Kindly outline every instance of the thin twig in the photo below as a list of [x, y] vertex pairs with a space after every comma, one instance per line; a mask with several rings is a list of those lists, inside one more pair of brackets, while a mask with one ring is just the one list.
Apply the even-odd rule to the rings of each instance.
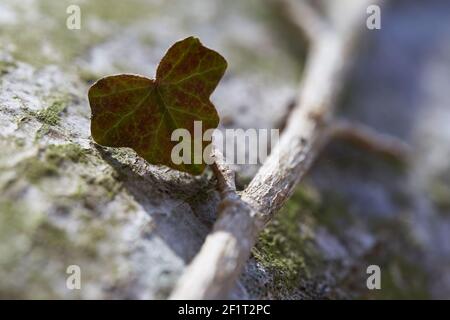
[[220, 191], [223, 198], [230, 193], [236, 192], [235, 177], [235, 173], [225, 162], [223, 155], [219, 149], [215, 148], [213, 156], [215, 160], [211, 166], [213, 170], [217, 180], [218, 184], [218, 190]]
[[328, 27], [327, 23], [307, 1], [278, 0], [272, 0], [275, 6], [283, 17], [299, 30], [300, 33], [310, 42], [318, 38], [318, 34], [325, 32]]
[[373, 152], [386, 155], [400, 161], [405, 162], [408, 160], [412, 152], [411, 146], [400, 139], [384, 133], [381, 133], [365, 125], [342, 119], [335, 120], [327, 127], [327, 133], [330, 139], [343, 139], [358, 145]]
[[[234, 172], [225, 163], [219, 150], [215, 149], [214, 153], [215, 161], [212, 167], [217, 179], [218, 188], [222, 198], [218, 210], [218, 219], [201, 249], [178, 282], [177, 288], [171, 295], [171, 299], [196, 299], [224, 297], [234, 284], [234, 281], [229, 281], [229, 275], [242, 267], [247, 258], [247, 253], [252, 249], [255, 230], [251, 208], [241, 200], [236, 193]], [[243, 233], [248, 236], [242, 238]]]

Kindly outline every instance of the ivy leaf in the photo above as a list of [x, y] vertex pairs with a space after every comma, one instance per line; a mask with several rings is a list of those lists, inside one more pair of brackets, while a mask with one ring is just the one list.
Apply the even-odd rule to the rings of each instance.
[[[130, 147], [151, 164], [162, 164], [178, 170], [194, 174], [202, 173], [206, 165], [203, 160], [201, 164], [194, 164], [194, 155], [192, 151], [191, 164], [184, 164], [176, 165], [171, 159], [171, 151], [178, 141], [171, 141], [172, 132], [176, 129], [186, 129], [190, 132], [193, 145], [194, 137], [194, 121], [201, 121], [203, 131], [218, 127], [219, 119], [216, 109], [209, 98], [223, 75], [227, 66], [226, 60], [218, 53], [203, 46], [197, 38], [189, 37], [174, 44], [167, 52], [158, 66], [155, 80], [141, 76], [124, 74], [106, 77], [99, 80], [90, 88], [88, 95], [92, 113], [91, 124], [91, 133], [94, 140], [100, 145], [112, 147]], [[202, 142], [202, 152], [210, 142]]]

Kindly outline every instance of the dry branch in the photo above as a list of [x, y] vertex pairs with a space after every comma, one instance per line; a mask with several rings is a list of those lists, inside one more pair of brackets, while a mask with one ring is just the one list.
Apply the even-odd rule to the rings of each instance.
[[328, 126], [327, 131], [328, 131], [329, 139], [341, 139], [346, 140], [362, 147], [370, 151], [388, 156], [403, 162], [406, 162], [412, 152], [411, 147], [401, 139], [379, 132], [363, 124], [348, 121], [343, 119], [334, 120], [332, 124]]
[[291, 22], [293, 26], [297, 27], [301, 34], [305, 37], [308, 42], [314, 41], [317, 37], [317, 33], [323, 33], [329, 27], [326, 22], [307, 1], [303, 1], [272, 0], [274, 6], [285, 19]]
[[[305, 20], [295, 20], [310, 35], [310, 50], [295, 106], [277, 145], [249, 185], [240, 197], [223, 196], [223, 200], [218, 210], [219, 215], [211, 233], [207, 237], [203, 246], [180, 279], [170, 298], [175, 299], [212, 299], [225, 298], [239, 276], [259, 233], [292, 194], [295, 187], [303, 177], [318, 153], [330, 137], [327, 129], [333, 118], [333, 109], [336, 98], [344, 82], [348, 63], [351, 59], [353, 52], [353, 41], [365, 27], [364, 19], [367, 6], [376, 2], [367, 0], [353, 1], [342, 0], [342, 21], [330, 21], [330, 28], [322, 29], [311, 25], [304, 12], [297, 12], [291, 16], [297, 19], [305, 16]], [[225, 172], [216, 168], [219, 182], [225, 182], [227, 178]], [[289, 7], [293, 10], [303, 10], [302, 7]], [[318, 16], [314, 11], [311, 16]]]

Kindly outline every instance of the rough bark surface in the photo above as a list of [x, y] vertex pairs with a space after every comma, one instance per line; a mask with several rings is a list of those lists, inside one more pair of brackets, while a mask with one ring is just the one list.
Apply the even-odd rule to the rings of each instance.
[[[65, 29], [66, 7], [76, 1], [43, 0], [22, 2], [3, 0], [0, 8], [0, 298], [167, 298], [211, 230], [220, 200], [213, 173], [209, 171], [197, 178], [147, 164], [128, 149], [114, 150], [95, 147], [89, 135], [89, 109], [86, 96], [88, 85], [99, 77], [120, 72], [142, 73], [152, 78], [158, 60], [171, 43], [193, 33], [205, 43], [223, 53], [231, 68], [213, 98], [222, 119], [222, 128], [274, 128], [295, 98], [298, 77], [301, 73], [304, 48], [296, 39], [286, 37], [286, 27], [271, 7], [258, 1], [241, 3], [202, 1], [157, 2], [134, 0], [111, 6], [104, 0], [80, 2], [83, 16], [82, 30], [73, 31]], [[445, 40], [450, 35], [448, 1], [395, 1], [384, 11], [382, 31], [368, 33], [364, 40], [339, 108], [340, 116], [361, 121], [381, 131], [400, 136], [414, 146], [412, 161], [407, 167], [400, 167], [390, 161], [341, 142], [333, 143], [312, 167], [311, 174], [259, 237], [241, 276], [229, 298], [450, 297], [450, 205], [449, 144], [448, 71], [450, 48]], [[376, 292], [365, 289], [367, 264], [379, 264], [383, 271], [383, 290]], [[82, 290], [68, 290], [66, 268], [74, 263], [82, 269]], [[257, 167], [237, 167], [237, 186], [242, 190], [254, 175]]]

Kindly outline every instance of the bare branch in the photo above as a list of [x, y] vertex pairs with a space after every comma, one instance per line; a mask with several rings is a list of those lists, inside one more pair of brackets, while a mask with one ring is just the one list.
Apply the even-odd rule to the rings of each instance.
[[229, 281], [230, 274], [238, 273], [232, 277], [237, 277], [253, 245], [256, 236], [251, 208], [242, 201], [236, 193], [234, 172], [224, 163], [222, 154], [215, 148], [214, 155], [216, 160], [212, 167], [217, 179], [219, 189], [222, 199], [218, 209], [218, 219], [200, 251], [188, 267], [186, 271], [179, 281], [176, 289], [170, 297], [172, 299], [200, 299], [226, 296], [227, 292], [234, 285], [234, 281]]
[[310, 42], [311, 42], [318, 38], [319, 34], [324, 32], [328, 27], [324, 20], [317, 11], [305, 0], [300, 1], [284, 0], [272, 0], [273, 4], [277, 8], [279, 12], [289, 23], [298, 28], [299, 32]]
[[215, 158], [215, 162], [211, 166], [213, 170], [217, 180], [218, 184], [218, 189], [221, 193], [223, 198], [229, 193], [236, 192], [235, 179], [235, 172], [228, 166], [226, 164], [223, 156], [219, 149], [215, 148], [213, 157]]
[[353, 49], [352, 42], [365, 27], [361, 20], [366, 12], [362, 8], [375, 0], [360, 0], [356, 1], [345, 1], [349, 15], [339, 23], [339, 27], [325, 32], [307, 31], [313, 38], [296, 104], [278, 143], [240, 198], [223, 201], [219, 209], [220, 215], [200, 251], [188, 267], [171, 295], [171, 299], [214, 299], [225, 298], [239, 276], [260, 231], [287, 200], [308, 169], [318, 153], [329, 137], [326, 130], [326, 125], [332, 119], [334, 103], [344, 81], [348, 62], [352, 57]]
[[367, 126], [346, 120], [341, 119], [339, 120], [335, 120], [327, 127], [327, 133], [330, 139], [335, 139], [335, 138], [347, 140], [365, 148], [373, 152], [383, 154], [404, 162], [408, 159], [408, 157], [412, 152], [410, 145], [409, 145], [400, 139], [387, 134], [381, 133]]
[[176, 289], [171, 295], [170, 299], [183, 299], [187, 297], [191, 299], [201, 299], [225, 296], [230, 288], [234, 285], [233, 281], [228, 281], [230, 273], [238, 272], [247, 259], [247, 255], [254, 243], [255, 235], [254, 221], [250, 207], [240, 200], [236, 192], [234, 171], [226, 165], [223, 156], [217, 147], [214, 151], [215, 162], [212, 167], [217, 180], [217, 186], [222, 198], [218, 210], [218, 219], [212, 231], [205, 241], [200, 251], [188, 267], [186, 271], [179, 281]]

